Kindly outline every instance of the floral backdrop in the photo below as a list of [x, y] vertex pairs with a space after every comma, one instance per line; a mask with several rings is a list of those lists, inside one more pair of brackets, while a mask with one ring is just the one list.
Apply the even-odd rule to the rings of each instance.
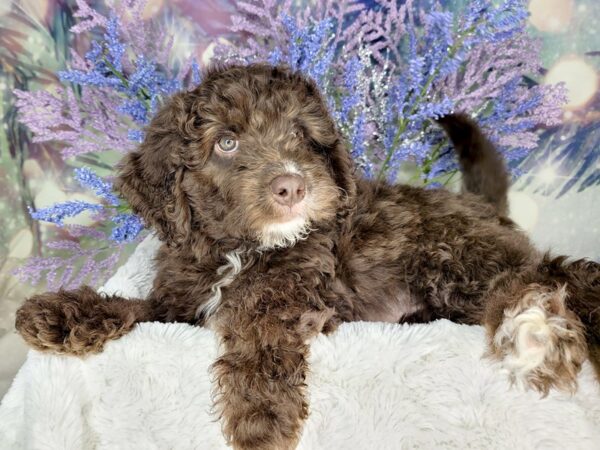
[[0, 131], [0, 182], [3, 192], [0, 209], [0, 354], [6, 355], [0, 367], [0, 392], [4, 392], [25, 351], [12, 330], [15, 309], [25, 296], [42, 289], [102, 283], [143, 237], [143, 223], [111, 192], [111, 176], [116, 162], [143, 138], [143, 127], [166, 95], [198, 84], [202, 68], [212, 60], [244, 62], [259, 61], [288, 64], [314, 78], [326, 95], [331, 110], [364, 176], [455, 189], [459, 183], [451, 150], [432, 119], [456, 109], [474, 115], [507, 158], [514, 178], [510, 213], [541, 246], [580, 256], [600, 258], [598, 195], [600, 191], [600, 102], [598, 69], [600, 60], [600, 4], [595, 0], [427, 0], [265, 1], [13, 0], [0, 4], [0, 81], [2, 124]]

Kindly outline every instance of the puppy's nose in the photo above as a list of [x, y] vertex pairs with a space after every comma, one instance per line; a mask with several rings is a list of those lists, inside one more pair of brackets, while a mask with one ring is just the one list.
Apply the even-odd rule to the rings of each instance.
[[290, 207], [302, 201], [305, 195], [305, 184], [304, 180], [301, 176], [294, 174], [287, 174], [276, 177], [270, 184], [272, 194], [276, 202], [282, 205]]

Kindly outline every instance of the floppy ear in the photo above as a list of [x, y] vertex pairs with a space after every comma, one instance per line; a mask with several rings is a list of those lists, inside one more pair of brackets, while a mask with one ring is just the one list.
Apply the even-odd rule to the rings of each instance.
[[355, 165], [347, 148], [331, 117], [319, 96], [319, 101], [315, 103], [310, 103], [301, 116], [302, 126], [311, 144], [316, 151], [325, 157], [337, 186], [344, 190], [344, 207], [352, 207], [355, 201], [356, 193]]
[[183, 181], [186, 172], [185, 155], [189, 146], [194, 144], [194, 116], [191, 112], [193, 99], [191, 93], [182, 93], [174, 96], [159, 110], [145, 131], [145, 139], [137, 150], [127, 155], [119, 165], [118, 176], [115, 182], [115, 187], [128, 202], [134, 212], [143, 218], [147, 226], [151, 226], [157, 231], [159, 238], [169, 245], [178, 246], [187, 240], [191, 233], [192, 215], [189, 203], [183, 187]]
[[351, 207], [355, 204], [356, 192], [355, 165], [348, 150], [345, 145], [343, 140], [335, 129], [333, 123], [331, 123], [332, 129], [332, 136], [322, 140], [312, 137], [313, 145], [318, 146], [318, 151], [325, 157], [329, 165], [334, 179], [336, 183], [344, 192], [344, 207]]
[[300, 124], [314, 149], [319, 153], [324, 156], [329, 166], [336, 184], [344, 191], [344, 210], [355, 206], [356, 192], [355, 165], [341, 135], [338, 131], [315, 81], [296, 72], [288, 76], [299, 78], [304, 86], [304, 101], [301, 107]]

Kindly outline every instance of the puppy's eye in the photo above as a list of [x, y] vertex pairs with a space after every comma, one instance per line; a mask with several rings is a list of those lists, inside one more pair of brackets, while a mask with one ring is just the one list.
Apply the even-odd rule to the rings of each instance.
[[223, 137], [215, 143], [215, 149], [222, 152], [227, 153], [232, 153], [236, 151], [238, 147], [238, 141], [230, 137]]

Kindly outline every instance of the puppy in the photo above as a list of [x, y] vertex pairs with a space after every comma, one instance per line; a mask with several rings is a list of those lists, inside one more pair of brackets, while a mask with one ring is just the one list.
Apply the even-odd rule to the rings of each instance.
[[284, 68], [258, 64], [211, 69], [196, 90], [175, 95], [159, 111], [147, 129], [144, 143], [122, 161], [116, 186], [123, 196], [164, 243], [157, 256], [158, 272], [149, 299], [135, 300], [99, 295], [87, 286], [76, 291], [40, 294], [26, 301], [17, 314], [16, 327], [28, 343], [38, 350], [77, 355], [100, 351], [107, 340], [117, 338], [142, 321], [181, 322], [213, 328], [221, 342], [222, 353], [212, 367], [216, 378], [216, 404], [227, 440], [236, 449], [294, 449], [308, 413], [305, 385], [310, 338], [348, 321], [422, 322], [443, 318], [466, 324], [483, 324], [489, 332], [489, 354], [503, 361], [513, 380], [547, 393], [551, 387], [575, 390], [577, 374], [587, 355], [600, 370], [600, 264], [583, 260], [572, 262], [540, 253], [506, 215], [507, 172], [498, 153], [467, 117], [450, 115], [440, 121], [455, 145], [464, 174], [465, 190], [462, 194], [368, 181], [357, 178], [349, 153], [314, 82]]

